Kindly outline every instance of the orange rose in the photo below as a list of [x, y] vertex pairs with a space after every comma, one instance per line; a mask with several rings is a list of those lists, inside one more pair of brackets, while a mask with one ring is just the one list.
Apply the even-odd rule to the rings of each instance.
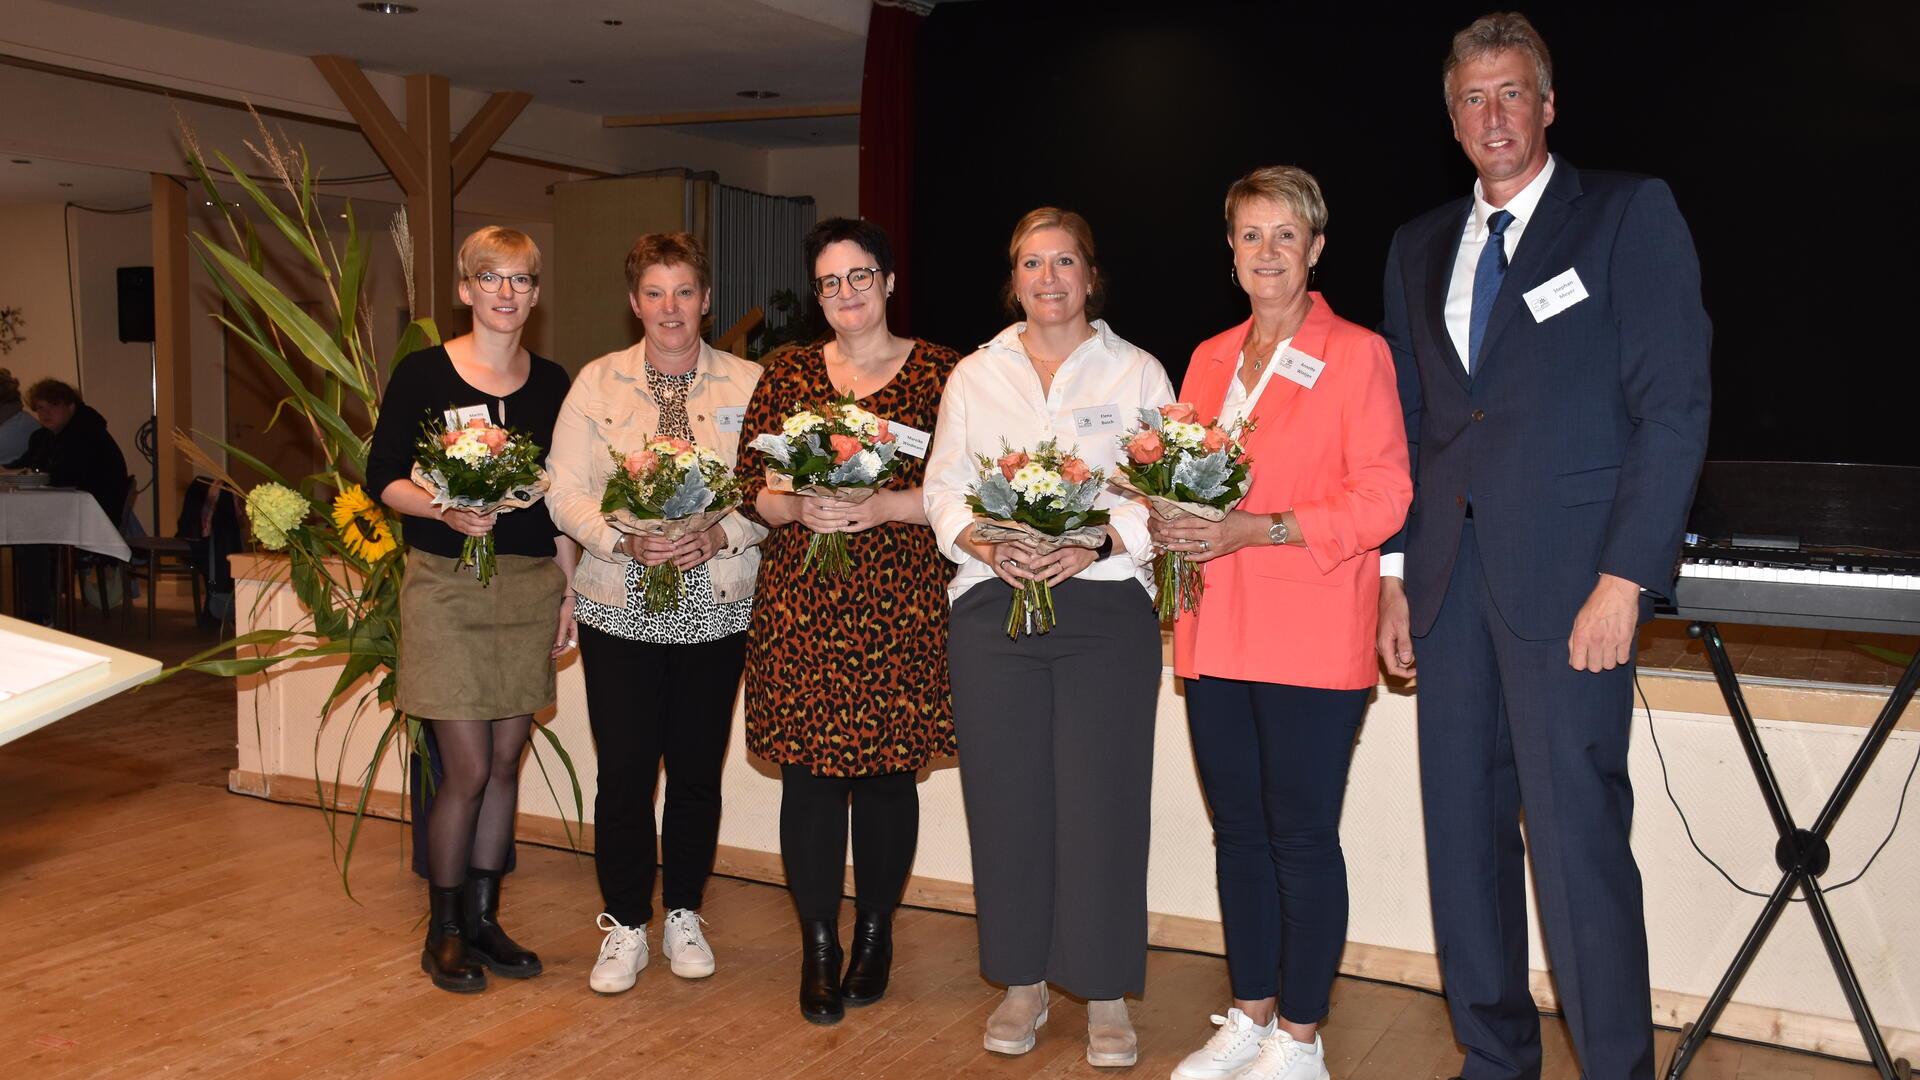
[[1063, 479], [1069, 483], [1078, 485], [1091, 479], [1091, 471], [1083, 460], [1077, 457], [1068, 456], [1062, 460], [1059, 471]]
[[1161, 406], [1159, 410], [1164, 420], [1181, 423], [1197, 423], [1197, 411], [1192, 404], [1181, 402], [1176, 402]]
[[1226, 447], [1230, 441], [1228, 433], [1222, 428], [1215, 426], [1206, 429], [1202, 443], [1203, 447], [1209, 454], [1218, 452]]
[[882, 419], [878, 421], [876, 433], [874, 440], [877, 445], [895, 442], [897, 437], [891, 432], [889, 422]]
[[673, 437], [668, 440], [669, 444], [676, 453], [686, 452], [695, 449], [695, 445], [691, 442], [683, 438]]
[[864, 448], [859, 440], [851, 436], [840, 434], [832, 434], [829, 441], [834, 452], [836, 464], [844, 463], [859, 453]]
[[997, 464], [1006, 479], [1010, 481], [1019, 469], [1029, 463], [1030, 459], [1028, 454], [1023, 451], [1014, 451], [1001, 456], [998, 460]]
[[623, 467], [630, 476], [637, 479], [645, 476], [656, 470], [660, 463], [659, 457], [650, 451], [638, 450], [627, 455], [623, 462]]
[[450, 447], [457, 443], [461, 435], [459, 431], [450, 430], [442, 433], [442, 441], [443, 447]]
[[1128, 440], [1126, 447], [1129, 456], [1136, 464], [1145, 465], [1151, 464], [1161, 459], [1164, 455], [1165, 449], [1159, 433], [1151, 430], [1144, 430], [1137, 433]]
[[497, 455], [503, 451], [508, 441], [508, 433], [503, 429], [495, 427], [489, 427], [480, 433], [479, 437], [481, 442], [488, 447], [490, 454]]
[[475, 416], [467, 421], [466, 427], [471, 428], [489, 428], [491, 425], [489, 421]]

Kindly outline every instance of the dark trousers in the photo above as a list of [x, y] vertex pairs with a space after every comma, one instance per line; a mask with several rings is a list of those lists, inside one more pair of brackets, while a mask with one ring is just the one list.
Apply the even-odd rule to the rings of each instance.
[[858, 909], [880, 914], [890, 913], [898, 906], [916, 852], [919, 820], [917, 777], [913, 771], [857, 777], [816, 776], [803, 765], [781, 765], [782, 797], [780, 812], [781, 849], [788, 883], [800, 920], [837, 922], [844, 881], [850, 817]]
[[1050, 633], [1009, 640], [1004, 629], [1012, 589], [996, 579], [975, 584], [957, 600], [951, 613], [949, 652], [963, 793], [970, 835], [982, 975], [1008, 986], [1046, 981], [1088, 1000], [1114, 999], [1144, 990], [1147, 924], [1146, 891], [1155, 718], [1162, 661], [1158, 621], [1150, 599], [1135, 581], [1068, 581], [1053, 589], [1059, 623]]
[[1199, 676], [1185, 682], [1190, 734], [1214, 826], [1217, 876], [1233, 997], [1254, 1002], [1278, 996], [1280, 1014], [1293, 1023], [1316, 1023], [1326, 1015], [1347, 929], [1348, 884], [1338, 828], [1352, 750], [1371, 690], [1333, 690]]
[[[1649, 975], [1640, 878], [1629, 844], [1633, 799], [1627, 760], [1633, 681], [1631, 664], [1598, 675], [1569, 667], [1567, 639], [1523, 641], [1505, 625], [1488, 592], [1472, 526], [1467, 525], [1438, 621], [1415, 645], [1419, 676], [1419, 746], [1432, 911], [1455, 1038], [1466, 1048], [1465, 1080], [1536, 1080], [1542, 1071], [1538, 1015], [1528, 987], [1528, 928], [1522, 859], [1531, 854], [1543, 928], [1557, 990], [1584, 1075], [1601, 1080], [1651, 1080], [1653, 1061]], [[1524, 809], [1527, 830], [1524, 848], [1519, 820]]]
[[598, 788], [595, 800], [595, 864], [606, 912], [629, 927], [643, 926], [652, 918], [651, 896], [655, 878], [655, 791], [663, 759], [667, 775], [664, 812], [659, 830], [663, 907], [697, 909], [714, 860], [721, 810], [721, 779], [744, 656], [745, 633], [702, 644], [654, 644], [623, 639], [581, 625], [579, 639], [590, 722], [598, 757]]

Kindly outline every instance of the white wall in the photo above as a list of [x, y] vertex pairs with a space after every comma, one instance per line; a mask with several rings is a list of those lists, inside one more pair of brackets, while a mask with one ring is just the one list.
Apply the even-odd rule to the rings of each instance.
[[20, 380], [23, 390], [39, 378], [52, 377], [71, 383], [78, 377], [68, 280], [68, 262], [61, 205], [54, 203], [0, 203], [0, 308], [19, 308], [25, 322], [19, 329], [26, 340], [0, 358], [0, 367], [6, 367]]
[[839, 216], [857, 218], [859, 211], [859, 174], [857, 145], [769, 151], [767, 166], [767, 194], [789, 196], [814, 196], [820, 219]]

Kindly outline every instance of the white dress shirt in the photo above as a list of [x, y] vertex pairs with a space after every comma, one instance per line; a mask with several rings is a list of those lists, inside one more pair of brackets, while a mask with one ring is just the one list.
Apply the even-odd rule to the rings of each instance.
[[1258, 381], [1250, 392], [1245, 388], [1241, 374], [1247, 363], [1245, 352], [1241, 353], [1234, 378], [1230, 380], [1218, 420], [1218, 426], [1230, 430], [1234, 424], [1249, 415], [1256, 407], [1265, 389], [1275, 373], [1274, 362], [1293, 340], [1291, 335], [1276, 343], [1266, 362]]
[[[1470, 325], [1474, 281], [1479, 259], [1490, 234], [1488, 220], [1496, 211], [1504, 209], [1514, 216], [1502, 235], [1509, 265], [1513, 260], [1527, 224], [1533, 216], [1555, 169], [1557, 159], [1550, 155], [1548, 162], [1533, 180], [1502, 207], [1495, 207], [1485, 200], [1481, 182], [1476, 178], [1473, 190], [1473, 206], [1464, 226], [1443, 311], [1446, 328], [1464, 368], [1468, 364]], [[1382, 553], [1379, 572], [1383, 576], [1404, 577], [1404, 553]]]
[[[1122, 435], [1137, 426], [1140, 408], [1157, 408], [1174, 400], [1173, 386], [1157, 359], [1119, 337], [1103, 321], [1095, 320], [1092, 335], [1064, 359], [1045, 393], [1021, 340], [1024, 322], [1012, 325], [956, 365], [945, 388], [923, 485], [929, 521], [941, 552], [960, 566], [949, 586], [950, 599], [956, 599], [975, 583], [995, 576], [991, 568], [957, 545], [975, 517], [965, 500], [978, 475], [977, 454], [995, 460], [1008, 448], [1030, 450], [1050, 438], [1111, 477], [1117, 475]], [[1089, 580], [1136, 580], [1152, 591], [1152, 554], [1146, 508], [1109, 490], [1100, 496], [1095, 506], [1111, 511], [1110, 523], [1126, 549], [1097, 562], [1077, 576]], [[1104, 409], [1117, 413], [1118, 426], [1108, 431], [1076, 428], [1076, 412]]]

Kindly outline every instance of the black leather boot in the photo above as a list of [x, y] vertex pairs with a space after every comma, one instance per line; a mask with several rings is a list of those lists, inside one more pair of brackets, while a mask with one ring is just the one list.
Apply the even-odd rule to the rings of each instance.
[[801, 982], [799, 994], [800, 1011], [808, 1022], [825, 1025], [837, 1023], [844, 1017], [840, 987], [841, 966], [844, 956], [837, 934], [835, 922], [820, 920], [803, 920], [801, 924], [803, 939]]
[[863, 1006], [880, 1000], [885, 994], [888, 984], [892, 957], [891, 912], [878, 913], [858, 909], [850, 949], [850, 958], [841, 986], [841, 995], [846, 1005]]
[[529, 978], [541, 973], [543, 967], [537, 955], [514, 942], [499, 925], [500, 871], [469, 869], [463, 892], [462, 925], [466, 935], [468, 955], [495, 975], [511, 978]]
[[422, 969], [429, 974], [435, 986], [444, 990], [460, 993], [477, 992], [486, 989], [486, 971], [469, 957], [461, 922], [461, 887], [443, 888], [430, 886], [430, 917], [421, 962]]

